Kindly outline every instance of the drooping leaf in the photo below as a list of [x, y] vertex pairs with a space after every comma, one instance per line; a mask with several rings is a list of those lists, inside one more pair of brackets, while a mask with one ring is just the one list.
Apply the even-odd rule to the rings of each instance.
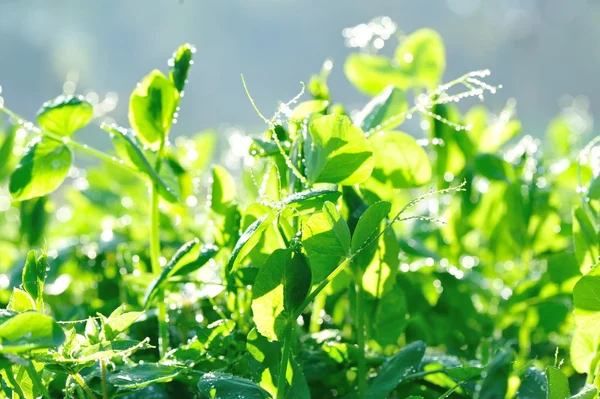
[[192, 64], [193, 64], [192, 57], [196, 50], [195, 47], [188, 43], [186, 43], [178, 48], [173, 55], [173, 56], [168, 62], [170, 68], [169, 71], [169, 77], [178, 91], [182, 92], [187, 81], [187, 77]]
[[385, 219], [391, 210], [391, 203], [384, 201], [380, 201], [368, 207], [359, 220], [352, 236], [351, 251], [353, 254], [371, 243], [381, 229], [381, 224]]
[[373, 153], [361, 129], [353, 125], [348, 117], [339, 115], [327, 115], [314, 120], [309, 127], [309, 138], [305, 145], [306, 171], [308, 180], [311, 184], [318, 183], [333, 183], [347, 185], [362, 183], [370, 176], [373, 169]]
[[253, 298], [252, 303], [253, 317], [258, 331], [269, 340], [276, 340], [280, 339], [293, 314], [306, 297], [311, 285], [311, 271], [306, 258], [302, 253], [296, 253], [289, 249], [278, 249], [269, 256], [266, 261], [259, 269], [252, 291]]
[[29, 311], [17, 314], [10, 318], [3, 321], [0, 325], [0, 353], [20, 353], [41, 348], [55, 348], [61, 345], [65, 339], [65, 335], [61, 327], [50, 317], [34, 311]]
[[164, 383], [171, 381], [186, 369], [176, 366], [158, 364], [146, 363], [132, 367], [122, 368], [109, 375], [109, 382], [114, 386], [125, 389], [138, 389], [153, 384]]
[[10, 178], [9, 190], [14, 199], [21, 201], [46, 195], [51, 193], [57, 189], [63, 182], [66, 178], [72, 163], [72, 154], [68, 147], [64, 144], [44, 137], [40, 139], [36, 138], [30, 143], [23, 157]]
[[367, 133], [370, 129], [385, 130], [389, 130], [399, 125], [405, 118], [400, 116], [407, 109], [408, 105], [405, 92], [393, 86], [388, 86], [368, 103], [356, 116], [354, 123]]
[[205, 246], [201, 245], [197, 238], [183, 245], [172, 257], [162, 270], [160, 275], [154, 279], [147, 289], [144, 302], [146, 307], [150, 305], [156, 295], [172, 277], [188, 274], [202, 267], [217, 254], [217, 248], [211, 245]]
[[43, 104], [37, 113], [37, 120], [40, 126], [49, 131], [64, 136], [70, 136], [78, 130], [86, 126], [93, 119], [93, 107], [81, 96], [65, 95], [61, 95], [56, 98]]
[[256, 220], [246, 229], [237, 242], [233, 250], [227, 266], [227, 273], [231, 273], [241, 261], [254, 247], [258, 242], [275, 217], [275, 213], [271, 212]]
[[129, 110], [129, 122], [132, 128], [143, 143], [155, 151], [159, 149], [162, 143], [166, 138], [171, 127], [174, 115], [180, 95], [175, 85], [158, 70], [154, 70], [140, 81], [130, 97]]
[[423, 86], [433, 89], [439, 84], [445, 70], [446, 63], [444, 46], [441, 38], [438, 33], [430, 29], [420, 29], [409, 35], [397, 48], [395, 52], [395, 57], [400, 67], [401, 73], [409, 79], [412, 85], [417, 86]]
[[268, 399], [272, 397], [269, 393], [252, 381], [239, 377], [228, 374], [220, 373], [206, 373], [199, 379], [198, 388], [203, 399], [238, 399], [242, 397], [250, 399]]
[[386, 399], [390, 394], [404, 379], [417, 370], [424, 355], [425, 351], [425, 345], [422, 341], [417, 341], [406, 346], [382, 365], [375, 378], [371, 383], [365, 397], [369, 399]]
[[427, 154], [421, 146], [419, 146], [414, 138], [402, 132], [390, 131], [385, 131], [370, 136], [368, 140], [372, 147], [374, 153], [375, 163], [372, 177], [377, 180], [384, 183], [389, 181], [394, 188], [409, 188], [418, 187], [428, 183], [431, 179], [432, 173], [431, 165]]
[[126, 162], [148, 176], [152, 182], [158, 187], [158, 192], [162, 198], [172, 203], [178, 201], [174, 192], [163, 180], [152, 166], [138, 145], [137, 137], [133, 132], [115, 125], [107, 125], [103, 124], [102, 128], [110, 133], [110, 137], [117, 152], [122, 158]]
[[562, 371], [555, 367], [550, 366], [546, 368], [547, 379], [548, 381], [548, 392], [547, 399], [568, 399], [571, 397], [568, 379]]
[[342, 193], [336, 190], [324, 189], [311, 190], [303, 191], [290, 195], [283, 199], [283, 203], [286, 207], [294, 209], [294, 215], [302, 215], [312, 213], [323, 208], [324, 202], [330, 202], [335, 203]]

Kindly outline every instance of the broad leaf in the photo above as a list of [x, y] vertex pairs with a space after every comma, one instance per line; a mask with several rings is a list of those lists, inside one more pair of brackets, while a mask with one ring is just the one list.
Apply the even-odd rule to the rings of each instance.
[[43, 308], [43, 298], [44, 286], [47, 270], [49, 267], [47, 262], [46, 253], [38, 257], [35, 251], [29, 251], [22, 273], [22, 287], [31, 297], [35, 302], [39, 311]]
[[111, 373], [109, 377], [109, 382], [114, 386], [125, 389], [135, 389], [142, 388], [149, 385], [157, 383], [165, 383], [171, 381], [186, 369], [181, 367], [158, 364], [151, 364], [146, 363], [129, 368], [124, 368], [118, 369], [115, 373]]
[[254, 247], [258, 242], [265, 231], [269, 226], [275, 217], [275, 213], [269, 213], [255, 221], [245, 230], [238, 240], [233, 250], [226, 269], [228, 274], [232, 272], [243, 259]]
[[16, 315], [4, 321], [0, 324], [0, 353], [20, 353], [35, 349], [44, 348], [55, 348], [61, 345], [65, 339], [65, 335], [61, 327], [50, 317], [34, 311], [27, 311]]
[[393, 85], [400, 88], [408, 88], [410, 80], [403, 75], [398, 67], [393, 65], [391, 61], [388, 57], [378, 55], [362, 54], [356, 53], [348, 56], [344, 65], [344, 71], [347, 78], [357, 89], [366, 94], [375, 95], [379, 93], [389, 85]]
[[353, 125], [348, 117], [337, 115], [327, 115], [313, 121], [309, 128], [309, 138], [305, 146], [306, 172], [309, 183], [333, 183], [347, 185], [362, 183], [370, 176], [373, 169], [373, 153], [361, 129]]
[[236, 186], [233, 178], [226, 169], [219, 165], [215, 165], [212, 170], [212, 187], [210, 199], [210, 203], [211, 209], [220, 214], [225, 214], [229, 208], [234, 202], [236, 198]]
[[504, 398], [508, 389], [508, 380], [511, 369], [512, 355], [507, 350], [500, 350], [493, 358], [488, 367], [486, 376], [480, 385], [477, 398], [480, 399], [491, 399]]
[[393, 390], [412, 373], [414, 373], [418, 368], [425, 352], [425, 344], [420, 341], [409, 344], [392, 357], [387, 360], [381, 367], [375, 378], [371, 383], [367, 392], [365, 398], [370, 399], [387, 399]]
[[40, 126], [49, 131], [64, 136], [70, 136], [78, 130], [86, 126], [93, 119], [93, 107], [82, 96], [62, 95], [52, 100], [44, 103], [37, 113], [37, 120]]
[[533, 399], [544, 398], [548, 390], [548, 382], [545, 374], [541, 371], [531, 366], [525, 373], [521, 380], [521, 384], [519, 387], [517, 394], [516, 399]]
[[23, 312], [36, 309], [36, 305], [32, 297], [26, 292], [18, 288], [14, 288], [8, 302], [7, 309], [17, 312]]
[[21, 201], [46, 195], [51, 193], [57, 189], [63, 182], [66, 178], [72, 163], [72, 155], [70, 150], [65, 144], [46, 138], [35, 138], [29, 145], [23, 157], [10, 178], [9, 190], [14, 199]]
[[373, 241], [381, 229], [381, 224], [385, 219], [391, 210], [391, 203], [385, 201], [381, 201], [369, 206], [361, 216], [352, 235], [351, 252], [354, 254], [360, 250], [373, 243]]
[[547, 379], [548, 381], [548, 392], [547, 399], [569, 399], [571, 395], [570, 393], [569, 382], [567, 377], [562, 371], [555, 367], [550, 366], [546, 368]]
[[334, 203], [338, 200], [342, 193], [336, 190], [322, 189], [314, 189], [316, 190], [311, 190], [299, 192], [286, 197], [282, 201], [285, 206], [294, 210], [294, 215], [302, 215], [315, 212], [316, 211], [322, 209], [325, 202], [330, 202]]
[[306, 258], [302, 253], [296, 253], [289, 249], [278, 249], [269, 256], [266, 261], [259, 269], [252, 291], [253, 298], [252, 305], [254, 320], [258, 331], [269, 340], [276, 340], [280, 339], [293, 314], [302, 303], [308, 294], [311, 284], [311, 271]]
[[600, 278], [600, 269], [596, 267], [579, 280], [573, 289], [573, 300], [576, 330], [571, 343], [570, 355], [573, 366], [578, 373], [587, 373], [596, 367], [598, 351], [600, 347], [600, 329], [597, 328], [600, 323]]
[[129, 110], [129, 122], [131, 126], [136, 132], [141, 141], [155, 151], [159, 149], [161, 145], [165, 140], [171, 127], [174, 115], [180, 96], [179, 92], [173, 83], [158, 70], [154, 70], [140, 81], [130, 97]]
[[595, 399], [597, 398], [598, 390], [595, 386], [591, 385], [585, 385], [581, 390], [581, 391], [571, 397], [571, 399]]
[[396, 60], [400, 67], [401, 73], [410, 80], [412, 85], [419, 86], [424, 86], [431, 89], [435, 88], [438, 84], [445, 70], [445, 49], [441, 38], [438, 33], [430, 29], [420, 29], [409, 35], [397, 48], [395, 54]]
[[373, 149], [375, 161], [374, 169], [372, 177], [383, 183], [390, 181], [394, 188], [409, 188], [418, 187], [428, 183], [431, 179], [432, 173], [431, 165], [427, 154], [421, 146], [419, 146], [414, 138], [402, 132], [390, 131], [378, 133], [369, 137], [368, 141]]

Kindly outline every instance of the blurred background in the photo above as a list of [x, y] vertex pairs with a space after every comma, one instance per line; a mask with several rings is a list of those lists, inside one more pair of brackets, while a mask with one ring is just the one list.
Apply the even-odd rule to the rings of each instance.
[[[368, 100], [348, 83], [343, 74], [343, 63], [347, 54], [357, 50], [346, 47], [342, 32], [344, 28], [366, 22], [377, 16], [389, 16], [403, 32], [409, 33], [421, 27], [430, 27], [440, 32], [446, 44], [447, 64], [445, 81], [471, 70], [488, 68], [493, 72], [487, 82], [504, 85], [497, 95], [486, 97], [486, 105], [498, 113], [510, 97], [517, 98], [517, 116], [523, 121], [524, 133], [541, 137], [548, 122], [562, 108], [575, 102], [595, 115], [600, 113], [600, 84], [597, 77], [600, 70], [600, 2], [593, 0], [428, 0], [410, 1], [388, 0], [237, 0], [218, 1], [184, 0], [114, 0], [92, 1], [70, 0], [0, 0], [0, 84], [5, 105], [32, 120], [40, 104], [66, 91], [86, 95], [89, 101], [105, 101], [110, 117], [127, 126], [127, 106], [129, 94], [137, 82], [153, 68], [167, 70], [166, 62], [176, 47], [185, 42], [194, 43], [198, 50], [178, 122], [173, 131], [175, 135], [189, 135], [207, 128], [226, 130], [226, 126], [244, 126], [249, 133], [265, 127], [248, 102], [239, 75], [244, 74], [251, 92], [264, 114], [271, 115], [280, 100], [288, 100], [298, 92], [300, 80], [307, 82], [311, 74], [317, 73], [328, 57], [335, 62], [329, 85], [335, 99], [352, 108], [361, 106]], [[396, 44], [391, 42], [381, 52], [391, 53]], [[101, 138], [91, 137], [91, 143]]]

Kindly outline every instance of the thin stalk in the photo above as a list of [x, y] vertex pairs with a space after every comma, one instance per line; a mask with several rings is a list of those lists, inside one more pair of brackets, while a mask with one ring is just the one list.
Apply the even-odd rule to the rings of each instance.
[[[42, 136], [57, 142], [63, 143], [73, 148], [113, 165], [121, 168], [137, 175], [142, 175], [140, 171], [116, 158], [89, 146], [75, 141], [70, 137], [59, 135], [40, 128], [36, 127], [34, 131], [39, 132]], [[33, 124], [12, 111], [4, 107], [5, 108], [0, 108], [0, 110], [17, 121], [19, 125], [23, 126], [27, 123]]]
[[363, 302], [362, 283], [361, 285], [362, 277], [355, 285], [356, 295], [356, 307], [355, 305], [356, 313], [355, 317], [357, 340], [357, 344], [359, 352], [358, 365], [358, 373], [357, 377], [358, 381], [358, 387], [359, 397], [364, 397], [367, 389], [367, 371], [365, 355], [365, 334]]
[[292, 341], [294, 337], [294, 327], [295, 319], [291, 319], [288, 323], [285, 334], [281, 361], [279, 369], [279, 373], [277, 389], [277, 399], [284, 399], [285, 397], [286, 380], [287, 368], [291, 349]]
[[92, 390], [89, 387], [79, 373], [73, 373], [75, 374], [71, 374], [71, 376], [78, 384], [90, 397], [90, 398], [95, 399], [96, 397]]
[[315, 297], [312, 308], [309, 330], [310, 333], [315, 333], [319, 331], [321, 327], [321, 323], [319, 323], [320, 317], [321, 319], [321, 314], [325, 307], [327, 296], [321, 293]]
[[100, 360], [101, 373], [102, 389], [103, 395], [103, 399], [108, 399], [107, 375], [106, 364], [104, 358]]
[[[160, 275], [162, 268], [159, 261], [161, 251], [160, 246], [160, 220], [159, 199], [158, 186], [152, 183], [150, 193], [151, 197], [150, 222], [150, 250], [152, 271], [155, 276]], [[168, 352], [169, 344], [168, 316], [165, 301], [164, 292], [161, 291], [157, 296], [157, 314], [159, 329], [159, 336], [158, 341], [159, 355], [161, 358]], [[160, 168], [164, 149], [164, 142], [159, 149], [155, 168], [158, 172]]]

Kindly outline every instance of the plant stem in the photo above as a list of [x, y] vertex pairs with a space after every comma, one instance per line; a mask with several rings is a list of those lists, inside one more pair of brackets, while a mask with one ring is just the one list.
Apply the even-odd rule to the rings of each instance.
[[[152, 183], [150, 193], [151, 197], [150, 222], [150, 252], [152, 268], [152, 272], [156, 276], [160, 275], [162, 269], [159, 261], [161, 249], [160, 248], [160, 220], [159, 199], [158, 186]], [[164, 292], [160, 291], [157, 296], [157, 316], [159, 328], [158, 346], [159, 355], [162, 359], [168, 351], [169, 343], [168, 317], [165, 302]], [[164, 141], [158, 152], [156, 164], [155, 168], [158, 174], [160, 167], [164, 149]]]
[[294, 335], [294, 327], [295, 319], [290, 319], [286, 328], [283, 345], [281, 363], [280, 363], [276, 398], [281, 399], [285, 398], [286, 379], [287, 369], [292, 342]]
[[356, 312], [355, 317], [357, 340], [357, 344], [359, 352], [358, 365], [358, 373], [357, 377], [358, 381], [358, 387], [359, 397], [364, 397], [367, 388], [366, 384], [367, 372], [365, 354], [365, 336], [364, 319], [363, 315], [364, 313], [363, 306], [364, 308], [362, 289], [362, 275], [355, 285], [356, 295], [356, 304], [355, 308]]
[[102, 387], [103, 395], [103, 399], [108, 399], [107, 377], [107, 375], [106, 364], [103, 358], [100, 360], [101, 374]]
[[79, 373], [73, 373], [75, 374], [71, 374], [71, 376], [92, 399], [95, 399], [96, 397], [92, 390], [89, 387]]

